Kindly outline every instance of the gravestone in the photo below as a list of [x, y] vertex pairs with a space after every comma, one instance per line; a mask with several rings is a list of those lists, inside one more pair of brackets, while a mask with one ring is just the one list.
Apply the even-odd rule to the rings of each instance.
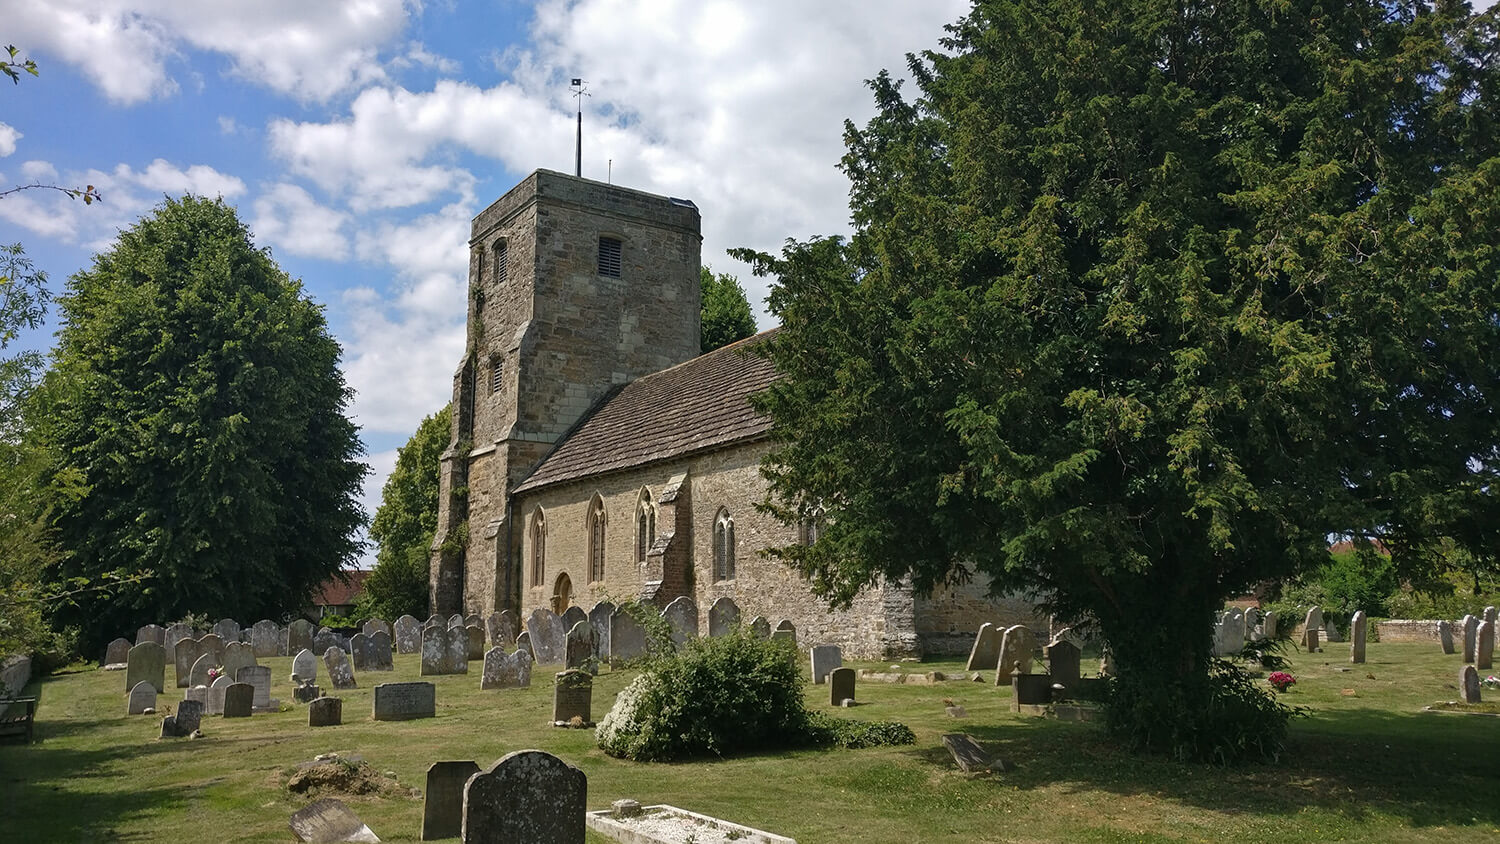
[[271, 620], [261, 620], [252, 625], [250, 632], [252, 651], [257, 658], [267, 658], [279, 656], [279, 648], [280, 628]]
[[1314, 606], [1308, 610], [1305, 618], [1303, 643], [1307, 648], [1309, 653], [1317, 652], [1320, 648], [1318, 638], [1324, 627], [1324, 618], [1320, 607]]
[[299, 618], [293, 621], [287, 628], [288, 633], [287, 652], [294, 655], [304, 649], [312, 650], [315, 629], [309, 620]]
[[1259, 609], [1255, 607], [1250, 607], [1244, 610], [1244, 634], [1247, 641], [1253, 640], [1256, 636], [1256, 628], [1261, 622], [1262, 617]]
[[502, 626], [506, 629], [511, 640], [513, 641], [519, 637], [521, 630], [521, 625], [519, 617], [512, 610], [504, 610], [499, 613]]
[[597, 650], [595, 655], [602, 661], [608, 660], [612, 653], [611, 626], [611, 619], [617, 608], [612, 602], [602, 601], [595, 605], [588, 615], [590, 623], [597, 638]]
[[1482, 612], [1482, 620], [1491, 622], [1493, 624], [1497, 623], [1497, 608], [1494, 606], [1486, 606]]
[[365, 621], [360, 631], [367, 636], [372, 636], [377, 632], [385, 632], [388, 638], [392, 633], [392, 629], [390, 625], [382, 619], [377, 618]]
[[392, 641], [389, 634], [384, 631], [378, 630], [369, 636], [369, 645], [370, 653], [367, 660], [371, 666], [366, 670], [385, 671], [393, 671]]
[[1351, 662], [1357, 664], [1364, 663], [1366, 658], [1366, 632], [1367, 623], [1365, 613], [1361, 610], [1354, 613], [1351, 622]]
[[139, 682], [147, 682], [158, 691], [164, 691], [165, 651], [161, 645], [153, 641], [145, 641], [132, 646], [127, 653], [125, 679], [127, 690], [133, 690]]
[[1438, 624], [1438, 631], [1442, 652], [1446, 655], [1454, 654], [1455, 650], [1452, 623], [1446, 620], [1441, 620]]
[[228, 686], [235, 684], [232, 679], [220, 676], [208, 688], [208, 693], [205, 714], [222, 716], [224, 712], [225, 698]]
[[740, 611], [735, 601], [726, 595], [715, 600], [711, 605], [708, 612], [708, 636], [713, 637], [722, 636], [730, 632], [740, 621]]
[[1012, 685], [1012, 674], [1030, 674], [1031, 663], [1038, 644], [1035, 635], [1025, 625], [1015, 625], [1004, 632], [1001, 639], [1000, 655], [997, 662], [995, 685]]
[[1463, 634], [1464, 663], [1473, 663], [1475, 659], [1477, 640], [1477, 630], [1479, 623], [1479, 619], [1471, 615], [1465, 615], [1461, 622]]
[[127, 663], [131, 645], [130, 641], [123, 638], [117, 638], [110, 642], [106, 649], [103, 665], [111, 665]]
[[464, 618], [461, 614], [455, 613], [447, 618], [445, 621], [446, 626], [451, 627], [460, 627], [465, 626]]
[[1321, 650], [1320, 637], [1320, 632], [1318, 628], [1307, 628], [1304, 632], [1303, 641], [1308, 653], [1314, 653]]
[[335, 697], [319, 697], [308, 703], [308, 727], [338, 726], [342, 725], [342, 699]]
[[756, 616], [751, 621], [749, 627], [751, 634], [756, 637], [762, 639], [769, 639], [772, 631], [769, 621], [763, 616]]
[[201, 719], [204, 707], [203, 703], [198, 700], [186, 699], [178, 703], [175, 714], [163, 719], [161, 734], [161, 738], [172, 738], [189, 737], [194, 732], [201, 728]]
[[797, 635], [796, 628], [792, 621], [788, 619], [782, 619], [770, 634], [770, 638], [788, 642], [795, 651], [797, 646]]
[[177, 643], [183, 640], [196, 638], [195, 632], [190, 625], [183, 622], [176, 622], [166, 627], [162, 644], [169, 658], [175, 658], [175, 650]]
[[308, 703], [323, 696], [320, 687], [311, 680], [299, 680], [293, 691], [293, 700], [299, 703]]
[[225, 648], [221, 665], [225, 675], [233, 678], [237, 677], [240, 669], [257, 665], [255, 654], [251, 645], [240, 642], [230, 642]]
[[526, 627], [529, 634], [533, 655], [538, 665], [560, 665], [564, 663], [566, 655], [565, 651], [567, 630], [564, 626], [561, 617], [546, 608], [538, 608], [531, 613], [527, 620]]
[[1331, 618], [1325, 621], [1325, 633], [1327, 642], [1332, 643], [1343, 643], [1342, 635], [1338, 628]]
[[1481, 703], [1480, 681], [1477, 669], [1472, 665], [1465, 664], [1461, 669], [1459, 675], [1459, 686], [1463, 702], [1469, 704]]
[[220, 667], [213, 660], [212, 655], [204, 654], [194, 663], [189, 673], [188, 686], [209, 685], [214, 678], [209, 677], [210, 670]]
[[506, 654], [503, 649], [496, 647], [487, 651], [484, 657], [481, 689], [522, 688], [529, 687], [530, 671], [532, 662], [530, 652], [524, 649], [519, 649], [512, 654]]
[[485, 648], [485, 633], [482, 627], [475, 625], [468, 625], [463, 629], [466, 635], [466, 660], [482, 660]]
[[362, 671], [369, 670], [368, 664], [372, 655], [369, 636], [361, 632], [351, 637], [349, 657], [354, 669]]
[[423, 627], [431, 625], [438, 625], [447, 626], [447, 619], [438, 614], [434, 613], [427, 618], [423, 623]]
[[207, 710], [209, 695], [209, 690], [207, 686], [197, 686], [187, 689], [184, 693], [184, 701], [191, 701], [196, 702], [200, 705], [202, 714], [207, 714]]
[[1476, 669], [1482, 671], [1492, 669], [1495, 644], [1495, 622], [1485, 621], [1477, 626], [1476, 637], [1476, 647], [1474, 665]]
[[567, 608], [561, 616], [564, 629], [569, 630], [579, 622], [588, 620], [587, 613], [580, 607], [576, 605], [572, 605]]
[[830, 691], [830, 705], [841, 706], [845, 700], [855, 700], [856, 674], [854, 668], [838, 667], [831, 670], [828, 676]]
[[1275, 611], [1267, 611], [1262, 624], [1262, 634], [1264, 638], [1272, 640], [1277, 639], [1279, 617]]
[[626, 612], [617, 610], [610, 616], [610, 660], [612, 665], [617, 665], [643, 656], [647, 651], [647, 640], [645, 630], [636, 619]]
[[316, 681], [318, 672], [317, 665], [317, 658], [311, 650], [303, 649], [294, 657], [292, 665], [292, 672], [299, 680], [309, 682]]
[[469, 778], [481, 771], [474, 761], [438, 761], [429, 766], [427, 773], [421, 841], [459, 837], [462, 830], [464, 788]]
[[314, 653], [323, 654], [330, 648], [338, 648], [342, 650], [343, 641], [339, 634], [324, 626], [314, 636], [312, 649]]
[[[127, 715], [134, 715], [145, 714], [147, 709], [155, 710], [157, 690], [149, 681], [143, 680], [133, 686], [128, 696], [127, 709]], [[148, 639], [148, 643], [155, 644]]]
[[476, 626], [483, 627], [483, 619], [476, 613], [470, 613], [463, 616], [463, 620], [464, 626]]
[[223, 665], [227, 644], [221, 636], [211, 633], [197, 639], [200, 653], [213, 656], [216, 665]]
[[135, 644], [140, 644], [149, 641], [165, 647], [165, 629], [158, 625], [154, 624], [148, 624], [139, 628], [136, 634]]
[[223, 717], [227, 718], [242, 717], [251, 717], [253, 709], [254, 687], [247, 683], [235, 682], [227, 685], [224, 692]]
[[374, 689], [373, 719], [377, 721], [393, 721], [435, 717], [435, 685], [428, 682], [401, 682], [378, 684]]
[[1044, 651], [1048, 664], [1049, 677], [1054, 684], [1060, 684], [1070, 690], [1078, 689], [1081, 676], [1081, 649], [1071, 641], [1059, 638], [1050, 643]]
[[325, 798], [310, 804], [291, 815], [289, 825], [299, 841], [309, 844], [338, 844], [343, 841], [355, 844], [379, 844], [380, 840], [347, 806], [337, 799]]
[[842, 666], [841, 649], [836, 645], [818, 645], [810, 648], [810, 668], [812, 681], [815, 685], [824, 683], [831, 671]]
[[177, 641], [173, 654], [175, 681], [177, 687], [184, 688], [193, 685], [189, 682], [192, 669], [195, 663], [206, 653], [200, 640], [188, 638]]
[[489, 642], [492, 648], [508, 648], [512, 643], [512, 639], [506, 626], [503, 622], [500, 612], [493, 612], [486, 619], [485, 627]]
[[1043, 706], [1052, 702], [1053, 690], [1053, 682], [1051, 676], [1039, 674], [1017, 673], [1012, 677], [1012, 711], [1021, 712], [1023, 707], [1034, 707]]
[[976, 635], [966, 666], [966, 671], [994, 670], [998, 664], [1001, 634], [1002, 630], [992, 623], [986, 622], [981, 625]]
[[577, 670], [566, 670], [555, 675], [554, 702], [552, 721], [555, 726], [568, 726], [572, 719], [577, 717], [586, 725], [592, 726], [591, 710], [592, 688], [592, 676], [586, 672]]
[[1243, 610], [1235, 609], [1228, 613], [1221, 628], [1223, 635], [1221, 656], [1231, 656], [1239, 653], [1244, 646], [1247, 621]]
[[344, 651], [337, 647], [329, 647], [324, 654], [324, 662], [327, 669], [332, 687], [337, 690], [344, 690], [357, 688], [357, 684], [352, 667]]
[[680, 596], [670, 602], [662, 612], [662, 616], [667, 622], [671, 630], [671, 639], [676, 649], [681, 650], [689, 639], [698, 638], [698, 613], [696, 605], [690, 597]]
[[464, 627], [448, 627], [444, 625], [423, 627], [420, 675], [439, 675], [467, 673], [468, 633]]
[[581, 669], [593, 674], [598, 674], [598, 665], [594, 657], [598, 650], [598, 638], [586, 617], [577, 623], [568, 631], [565, 649], [565, 667], [569, 669]]
[[529, 654], [531, 654], [534, 662], [534, 655], [529, 632], [522, 631], [516, 640], [516, 646], [517, 650], [524, 650]]
[[289, 643], [289, 629], [282, 626], [279, 630], [277, 656], [292, 656], [296, 651], [290, 651], [288, 647]]
[[241, 625], [235, 620], [226, 618], [219, 621], [214, 625], [211, 632], [220, 637], [225, 643], [241, 641]]
[[583, 772], [548, 753], [538, 750], [521, 750], [506, 755], [487, 771], [471, 776], [464, 789], [462, 835], [463, 844], [512, 844], [516, 842], [546, 842], [550, 844], [584, 844], [587, 782]]
[[249, 684], [254, 691], [252, 705], [255, 710], [266, 711], [270, 709], [271, 670], [269, 666], [252, 665], [240, 668], [233, 678], [238, 682]]
[[421, 650], [421, 624], [412, 615], [402, 615], [395, 623], [394, 640], [397, 653], [403, 654], [418, 654]]
[[976, 740], [966, 734], [944, 734], [942, 738], [942, 742], [962, 772], [967, 774], [972, 773], [987, 772], [998, 769], [1003, 770], [1007, 767], [1003, 763], [997, 764], [996, 760], [980, 746]]

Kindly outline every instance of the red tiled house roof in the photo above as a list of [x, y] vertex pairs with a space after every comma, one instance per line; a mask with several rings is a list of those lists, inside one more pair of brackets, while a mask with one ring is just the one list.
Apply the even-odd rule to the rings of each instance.
[[367, 570], [345, 570], [331, 577], [317, 588], [312, 599], [312, 606], [344, 606], [353, 605], [364, 592], [364, 582], [371, 572]]

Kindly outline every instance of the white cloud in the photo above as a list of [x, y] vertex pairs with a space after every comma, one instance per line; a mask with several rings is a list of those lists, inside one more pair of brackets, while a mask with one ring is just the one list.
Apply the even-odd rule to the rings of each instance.
[[16, 143], [20, 138], [24, 137], [23, 133], [0, 121], [0, 157], [6, 157], [14, 153], [16, 149]]
[[402, 0], [215, 0], [51, 0], [45, 3], [17, 3], [7, 10], [6, 37], [35, 51], [51, 53], [76, 66], [113, 102], [132, 103], [171, 93], [179, 87], [168, 68], [187, 47], [229, 56], [231, 74], [308, 101], [323, 101], [344, 90], [383, 78], [378, 61], [378, 50], [396, 40], [408, 25], [408, 14]]
[[236, 120], [232, 116], [220, 115], [217, 119], [220, 133], [224, 135], [232, 135], [236, 133], [239, 128]]
[[392, 60], [391, 65], [398, 68], [406, 68], [415, 66], [425, 68], [446, 74], [455, 74], [461, 70], [461, 64], [449, 58], [429, 52], [422, 42], [414, 41], [408, 43], [408, 48], [405, 54]]
[[334, 260], [343, 260], [349, 256], [349, 241], [344, 229], [350, 218], [348, 214], [321, 205], [304, 189], [296, 185], [280, 183], [265, 191], [254, 203], [255, 216], [252, 226], [259, 241], [276, 245], [292, 254]]

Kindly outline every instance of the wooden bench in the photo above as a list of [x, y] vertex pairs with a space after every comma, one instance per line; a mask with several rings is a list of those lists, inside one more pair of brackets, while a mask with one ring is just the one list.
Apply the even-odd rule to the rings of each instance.
[[28, 698], [0, 698], [0, 737], [9, 736], [24, 736], [26, 744], [32, 743], [34, 719], [38, 698], [29, 696]]

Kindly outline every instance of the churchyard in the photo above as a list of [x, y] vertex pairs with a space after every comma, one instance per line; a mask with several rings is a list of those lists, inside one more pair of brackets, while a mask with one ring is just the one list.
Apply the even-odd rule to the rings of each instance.
[[[800, 652], [808, 708], [842, 717], [903, 722], [916, 733], [915, 745], [859, 749], [777, 751], [673, 764], [643, 764], [612, 758], [598, 749], [592, 729], [559, 728], [553, 679], [562, 664], [531, 666], [528, 686], [469, 662], [466, 673], [434, 673], [443, 662], [472, 654], [467, 627], [451, 638], [432, 629], [427, 673], [420, 653], [395, 653], [389, 670], [355, 647], [350, 666], [336, 656], [340, 688], [335, 688], [323, 658], [315, 665], [324, 703], [314, 717], [335, 724], [314, 728], [291, 680], [294, 656], [260, 656], [280, 711], [256, 710], [247, 717], [202, 716], [199, 738], [161, 738], [161, 717], [176, 713], [189, 689], [177, 689], [174, 660], [167, 660], [154, 714], [127, 714], [126, 672], [82, 664], [30, 686], [40, 698], [35, 743], [0, 745], [0, 827], [12, 841], [292, 841], [288, 818], [319, 798], [339, 798], [384, 841], [420, 840], [428, 769], [435, 762], [474, 762], [482, 771], [510, 752], [535, 748], [554, 755], [586, 775], [586, 807], [598, 811], [623, 798], [673, 806], [810, 842], [1354, 840], [1447, 841], [1500, 835], [1500, 719], [1487, 715], [1423, 712], [1424, 706], [1457, 699], [1462, 654], [1445, 654], [1436, 642], [1370, 642], [1362, 664], [1351, 664], [1350, 645], [1322, 642], [1322, 653], [1290, 652], [1295, 685], [1282, 699], [1309, 709], [1308, 717], [1295, 720], [1282, 762], [1221, 768], [1126, 754], [1105, 741], [1100, 724], [1013, 713], [1015, 687], [995, 685], [993, 670], [970, 680], [964, 660], [905, 664], [845, 663], [867, 675], [835, 670], [830, 652]], [[288, 790], [301, 765], [335, 752], [363, 775], [303, 794]], [[944, 746], [944, 735], [963, 732], [1007, 765], [1005, 772], [963, 774]], [[605, 669], [592, 681], [592, 718], [598, 721], [637, 672]], [[400, 707], [431, 708], [434, 717], [377, 721], [377, 696], [400, 692]], [[834, 707], [851, 686], [858, 706]], [[1084, 674], [1092, 673], [1099, 654], [1084, 652]], [[574, 698], [584, 678], [571, 674], [568, 695]], [[1500, 698], [1500, 690], [1485, 689], [1486, 703]], [[548, 656], [561, 664], [566, 646]], [[928, 680], [931, 671], [958, 679]], [[813, 668], [828, 679], [814, 685]]]

